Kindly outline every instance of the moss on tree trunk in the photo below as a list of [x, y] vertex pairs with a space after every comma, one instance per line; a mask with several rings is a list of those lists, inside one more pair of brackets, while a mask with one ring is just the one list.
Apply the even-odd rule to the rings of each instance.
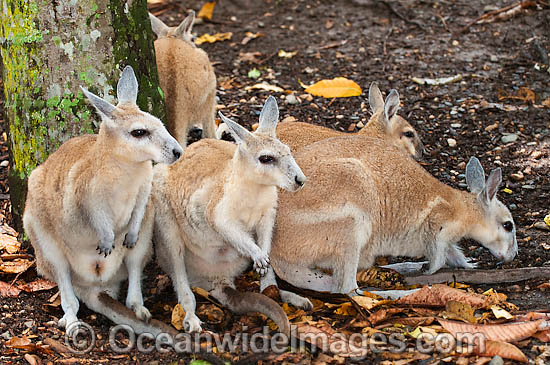
[[2, 0], [2, 13], [0, 33], [1, 51], [3, 63], [3, 79], [10, 151], [10, 192], [14, 217], [18, 223], [23, 212], [27, 178], [33, 169], [42, 162], [65, 141], [75, 136], [96, 131], [100, 121], [85, 101], [79, 86], [83, 86], [113, 102], [120, 70], [126, 65], [131, 65], [135, 70], [140, 86], [138, 105], [163, 120], [165, 115], [163, 97], [159, 87], [154, 52], [152, 33], [146, 6], [146, 0], [79, 0], [55, 2], [44, 0]]

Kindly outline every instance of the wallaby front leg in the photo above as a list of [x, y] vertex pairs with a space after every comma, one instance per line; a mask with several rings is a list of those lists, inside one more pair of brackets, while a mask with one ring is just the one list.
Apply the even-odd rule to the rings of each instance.
[[114, 227], [112, 219], [112, 214], [109, 208], [101, 205], [101, 203], [96, 202], [96, 206], [90, 206], [87, 210], [90, 217], [90, 222], [99, 239], [97, 250], [106, 257], [111, 254], [114, 247], [114, 240], [115, 236], [114, 231]]
[[470, 262], [468, 258], [466, 258], [461, 250], [454, 244], [449, 246], [447, 253], [446, 260], [447, 264], [452, 267], [459, 267], [467, 269], [471, 269], [475, 268], [478, 264]]
[[[263, 253], [269, 256], [271, 249], [271, 245], [273, 233], [273, 229], [275, 224], [276, 213], [276, 209], [274, 208], [267, 211], [262, 218], [258, 223], [256, 230], [257, 241], [258, 245]], [[259, 269], [258, 271], [261, 276], [263, 276], [268, 273], [269, 267], [270, 266]]]
[[124, 240], [123, 245], [129, 248], [133, 248], [137, 241], [142, 221], [146, 211], [147, 205], [149, 201], [152, 185], [151, 181], [147, 181], [147, 183], [144, 183], [141, 187], [138, 194], [136, 204], [132, 213], [129, 223], [129, 228]]
[[425, 273], [430, 275], [436, 272], [444, 266], [446, 261], [446, 257], [449, 245], [444, 242], [439, 242], [435, 241], [431, 246], [427, 255], [430, 263], [428, 269]]
[[245, 257], [250, 257], [253, 261], [255, 270], [260, 273], [265, 271], [269, 266], [269, 256], [259, 248], [254, 241], [250, 234], [244, 230], [234, 222], [225, 222], [216, 227], [218, 231], [232, 247], [236, 249], [239, 253]]

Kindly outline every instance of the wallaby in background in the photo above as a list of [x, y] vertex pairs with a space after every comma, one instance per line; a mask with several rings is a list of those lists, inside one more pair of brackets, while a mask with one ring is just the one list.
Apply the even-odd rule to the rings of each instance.
[[[285, 313], [276, 302], [264, 295], [256, 293], [242, 293], [235, 290], [234, 279], [247, 269], [252, 260], [255, 270], [262, 275], [269, 271], [269, 254], [277, 204], [277, 187], [292, 192], [299, 190], [305, 184], [306, 178], [292, 156], [289, 148], [276, 138], [275, 131], [278, 118], [278, 109], [274, 97], [268, 97], [259, 117], [259, 127], [254, 134], [220, 114], [238, 144], [212, 139], [205, 139], [191, 145], [178, 163], [170, 166], [160, 166], [156, 167], [152, 197], [155, 208], [155, 245], [159, 265], [170, 275], [180, 303], [187, 313], [182, 324], [186, 331], [201, 331], [201, 323], [195, 312], [195, 299], [189, 285], [201, 287], [207, 290], [224, 305], [237, 314], [258, 310], [273, 319], [282, 333], [289, 334], [289, 323]], [[296, 294], [290, 293], [292, 297], [300, 298]]]
[[154, 43], [160, 86], [164, 93], [167, 113], [167, 121], [168, 129], [183, 147], [187, 146], [189, 140], [198, 140], [202, 138], [215, 138], [215, 111], [216, 77], [207, 54], [193, 43], [191, 32], [195, 17], [195, 13], [191, 12], [178, 27], [169, 27], [153, 15], [149, 13], [153, 32], [157, 35], [157, 39]]
[[[430, 260], [428, 273], [434, 273], [446, 264], [457, 267], [473, 268], [456, 244], [463, 238], [473, 239], [489, 249], [494, 256], [509, 263], [518, 253], [514, 224], [510, 211], [495, 197], [502, 177], [500, 168], [493, 170], [486, 182], [483, 168], [474, 156], [465, 168], [469, 192], [454, 189], [440, 182], [409, 157], [394, 147], [387, 146], [383, 140], [358, 137], [337, 137], [318, 142], [295, 154], [296, 159], [308, 177], [308, 186], [293, 195], [281, 191], [270, 259], [274, 270], [283, 279], [299, 287], [315, 290], [349, 293], [357, 288], [356, 275], [358, 269], [367, 269], [373, 265], [376, 257], [387, 255], [416, 257], [425, 256]], [[332, 276], [317, 272], [315, 268], [332, 269]]]
[[[369, 103], [373, 114], [366, 126], [354, 134], [347, 133], [316, 125], [300, 122], [282, 122], [277, 127], [277, 135], [279, 139], [290, 147], [293, 152], [297, 152], [302, 148], [322, 140], [333, 137], [350, 136], [356, 135], [382, 139], [389, 145], [395, 146], [419, 161], [425, 152], [424, 146], [415, 129], [403, 118], [396, 114], [400, 107], [400, 99], [397, 90], [391, 90], [385, 102], [377, 84], [372, 82], [369, 89]], [[216, 138], [221, 139], [227, 128], [222, 122], [216, 130]]]
[[[83, 89], [84, 94], [97, 110], [102, 119], [98, 135], [80, 136], [67, 141], [30, 175], [24, 218], [24, 227], [34, 248], [39, 274], [58, 284], [64, 316], [59, 320], [59, 325], [69, 331], [72, 325], [78, 322], [79, 298], [91, 309], [104, 315], [116, 323], [122, 323], [132, 326], [136, 332], [157, 332], [170, 330], [168, 326], [156, 321], [153, 329], [141, 321], [150, 322], [151, 315], [143, 303], [141, 284], [142, 269], [150, 257], [152, 229], [140, 230], [152, 186], [153, 169], [152, 163], [174, 163], [184, 151], [174, 138], [170, 136], [160, 120], [138, 108], [136, 104], [138, 84], [132, 68], [128, 66], [123, 71], [117, 87], [118, 106], [114, 106], [103, 99]], [[129, 283], [126, 305], [131, 311], [116, 301], [121, 282], [127, 278]]]

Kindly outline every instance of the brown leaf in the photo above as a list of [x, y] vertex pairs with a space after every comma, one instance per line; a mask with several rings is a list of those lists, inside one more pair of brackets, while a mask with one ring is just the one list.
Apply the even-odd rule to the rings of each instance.
[[513, 360], [526, 363], [528, 359], [522, 351], [514, 345], [509, 343], [489, 340], [485, 342], [484, 347], [484, 351], [480, 351], [480, 348], [476, 348], [474, 351], [477, 355], [482, 356], [494, 357], [498, 355], [500, 357]]
[[550, 329], [548, 329], [546, 330], [540, 331], [536, 333], [536, 334], [532, 336], [536, 338], [540, 341], [543, 342], [550, 342]]
[[487, 297], [473, 293], [469, 293], [459, 289], [451, 288], [449, 286], [441, 284], [437, 284], [430, 287], [424, 287], [420, 290], [404, 297], [400, 298], [396, 303], [413, 305], [434, 306], [441, 307], [446, 306], [447, 303], [451, 301], [463, 302], [468, 304], [474, 308], [479, 308], [485, 306], [487, 303]]
[[183, 330], [183, 321], [185, 317], [185, 311], [179, 303], [173, 308], [171, 318], [171, 324], [179, 331]]
[[475, 323], [478, 321], [474, 315], [474, 309], [469, 304], [461, 302], [455, 301], [449, 301], [446, 305], [446, 310], [440, 313], [440, 316], [446, 319], [451, 319], [463, 321], [467, 323]]
[[261, 62], [261, 60], [257, 57], [260, 57], [262, 54], [259, 52], [240, 52], [238, 57], [241, 61], [253, 63], [257, 64]]
[[513, 99], [517, 100], [521, 100], [521, 101], [534, 103], [535, 101], [535, 93], [534, 91], [530, 89], [525, 87], [521, 87], [518, 91], [516, 95], [512, 94], [506, 94], [503, 90], [499, 90], [498, 93], [498, 99], [501, 100]]
[[486, 325], [478, 324], [469, 324], [455, 321], [451, 321], [442, 319], [438, 319], [439, 323], [456, 338], [458, 334], [464, 333], [473, 334], [480, 333], [484, 335], [487, 340], [507, 342], [513, 342], [522, 340], [530, 337], [537, 332], [542, 321], [542, 320], [527, 322], [517, 322], [501, 324], [490, 324]]
[[407, 326], [413, 327], [424, 326], [428, 326], [432, 324], [435, 320], [435, 317], [406, 317], [402, 318], [394, 318], [389, 320], [388, 323], [395, 323]]
[[198, 19], [199, 18], [210, 20], [212, 19], [213, 11], [216, 3], [217, 2], [214, 1], [210, 2], [206, 2], [201, 8], [197, 15]]
[[20, 293], [20, 289], [5, 282], [1, 281], [0, 282], [0, 297], [17, 297]]
[[70, 354], [74, 352], [68, 347], [62, 343], [52, 338], [49, 338], [49, 337], [44, 339], [44, 344], [50, 346], [51, 349], [60, 354]]
[[32, 355], [27, 353], [27, 354], [24, 355], [24, 359], [31, 365], [40, 365], [41, 363], [41, 362], [40, 358], [36, 355]]
[[223, 322], [225, 316], [224, 311], [217, 306], [213, 304], [203, 304], [197, 309], [197, 314], [207, 318], [208, 322], [211, 323], [218, 324]]
[[276, 301], [281, 301], [280, 292], [277, 286], [275, 285], [270, 285], [263, 290], [262, 293], [263, 294]]
[[20, 251], [21, 243], [14, 237], [13, 236], [2, 233], [0, 235], [0, 251], [4, 251], [9, 254], [14, 254]]
[[6, 347], [13, 348], [24, 349], [30, 347], [32, 344], [31, 340], [24, 336], [22, 337], [17, 337], [15, 336], [11, 338], [4, 344]]
[[40, 278], [32, 282], [23, 285], [19, 285], [18, 288], [24, 291], [29, 292], [34, 292], [38, 291], [49, 290], [56, 287], [57, 285], [58, 284], [52, 282], [45, 279]]
[[10, 274], [17, 274], [22, 273], [28, 270], [34, 263], [35, 262], [27, 259], [16, 259], [12, 261], [2, 262], [0, 265], [0, 271]]
[[550, 108], [550, 98], [545, 99], [544, 102], [543, 100], [541, 104], [546, 107], [549, 108]]
[[368, 317], [368, 320], [371, 324], [373, 326], [390, 318], [393, 314], [401, 313], [406, 309], [402, 308], [391, 308], [387, 309], [381, 309], [375, 312]]

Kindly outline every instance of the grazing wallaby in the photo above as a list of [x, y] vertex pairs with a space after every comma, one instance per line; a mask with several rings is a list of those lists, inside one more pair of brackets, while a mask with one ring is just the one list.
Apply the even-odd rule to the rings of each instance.
[[149, 13], [153, 31], [158, 37], [154, 44], [160, 85], [165, 95], [168, 125], [168, 129], [176, 138], [182, 146], [187, 146], [189, 140], [197, 140], [203, 138], [215, 138], [215, 107], [216, 77], [208, 57], [204, 51], [196, 47], [192, 39], [191, 31], [195, 17], [194, 11], [177, 27], [169, 27], [153, 15]]
[[[117, 85], [118, 106], [115, 106], [86, 90], [81, 89], [103, 119], [97, 135], [85, 135], [68, 140], [30, 175], [24, 218], [24, 227], [35, 250], [38, 272], [58, 284], [64, 316], [59, 320], [59, 325], [69, 330], [78, 320], [79, 298], [91, 309], [104, 315], [117, 323], [129, 324], [137, 332], [158, 332], [169, 327], [158, 322], [153, 329], [143, 321], [149, 322], [151, 315], [143, 305], [141, 286], [142, 270], [151, 253], [152, 228], [140, 229], [150, 195], [153, 173], [152, 163], [174, 163], [184, 151], [174, 138], [170, 136], [160, 120], [138, 108], [136, 104], [138, 84], [132, 68], [127, 65]], [[120, 284], [127, 277], [129, 282], [126, 304], [130, 311], [113, 299], [117, 297]]]
[[156, 167], [152, 198], [155, 208], [155, 238], [158, 263], [171, 277], [180, 302], [186, 313], [183, 324], [186, 331], [201, 331], [201, 323], [195, 312], [195, 300], [189, 284], [209, 290], [214, 297], [233, 311], [239, 313], [259, 311], [273, 319], [283, 333], [289, 334], [289, 324], [286, 315], [276, 302], [266, 296], [256, 293], [240, 293], [235, 290], [234, 279], [244, 271], [252, 260], [256, 271], [263, 275], [270, 270], [268, 257], [277, 204], [277, 187], [293, 192], [298, 190], [304, 185], [306, 178], [290, 153], [290, 149], [276, 138], [275, 130], [278, 119], [278, 108], [274, 98], [269, 96], [259, 118], [259, 127], [254, 134], [219, 113], [238, 144], [212, 139], [205, 139], [191, 145], [177, 164]]
[[[428, 273], [434, 273], [447, 263], [452, 266], [468, 268], [474, 267], [455, 244], [463, 238], [474, 239], [490, 250], [494, 256], [507, 262], [512, 260], [518, 252], [514, 224], [510, 211], [495, 197], [501, 180], [501, 169], [493, 170], [486, 182], [483, 169], [475, 156], [467, 164], [466, 175], [470, 192], [456, 190], [442, 183], [429, 174], [419, 165], [394, 147], [388, 147], [382, 140], [359, 137], [337, 137], [318, 142], [295, 154], [297, 162], [303, 167], [309, 181], [306, 187], [292, 196], [284, 192], [280, 194], [278, 213], [270, 258], [274, 270], [282, 278], [298, 286], [314, 290], [348, 293], [357, 288], [356, 277], [357, 270], [371, 267], [378, 255], [427, 256], [430, 262]], [[314, 267], [332, 269], [332, 276], [315, 271]]]
[[[355, 135], [382, 139], [389, 145], [395, 146], [419, 161], [425, 152], [424, 146], [415, 129], [403, 118], [396, 114], [400, 106], [399, 94], [396, 90], [392, 90], [385, 101], [376, 83], [372, 82], [369, 91], [369, 101], [373, 114], [366, 126]], [[294, 153], [304, 147], [327, 138], [353, 135], [324, 127], [301, 122], [284, 122], [277, 125], [277, 134], [279, 139], [290, 147]], [[226, 127], [222, 122], [216, 132], [216, 138], [221, 139], [226, 131]]]

